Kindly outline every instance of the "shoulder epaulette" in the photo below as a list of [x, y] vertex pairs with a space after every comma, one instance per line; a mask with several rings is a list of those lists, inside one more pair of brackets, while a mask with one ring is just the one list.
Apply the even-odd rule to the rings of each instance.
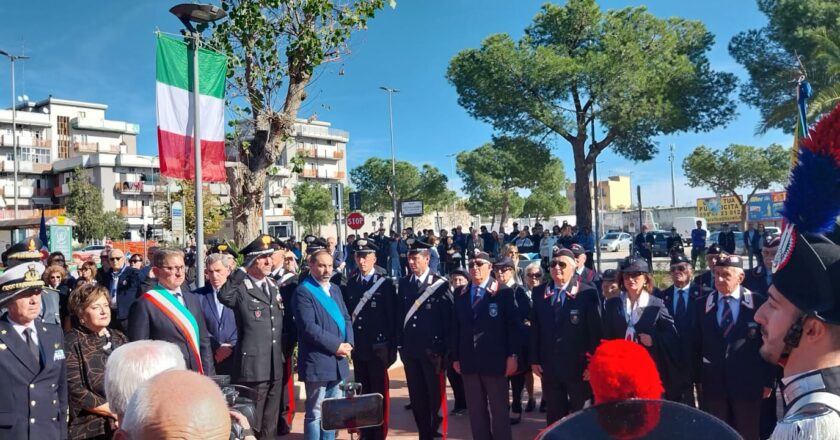
[[771, 437], [772, 440], [817, 439], [825, 439], [834, 438], [840, 427], [840, 416], [835, 411], [824, 405], [820, 404], [812, 404], [804, 407], [800, 410], [793, 414], [786, 416], [778, 422], [774, 431]]

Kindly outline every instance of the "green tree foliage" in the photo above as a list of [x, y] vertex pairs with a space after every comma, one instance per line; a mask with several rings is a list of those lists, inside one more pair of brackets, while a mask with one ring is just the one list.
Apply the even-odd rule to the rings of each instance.
[[347, 50], [349, 38], [354, 31], [364, 29], [367, 23], [384, 4], [384, 0], [221, 0], [221, 6], [228, 14], [228, 18], [215, 25], [210, 45], [224, 52], [229, 59], [227, 98], [229, 108], [236, 115], [232, 140], [238, 154], [237, 164], [226, 169], [230, 187], [235, 242], [249, 243], [260, 231], [260, 216], [267, 172], [280, 158], [288, 140], [293, 134], [294, 124], [302, 103], [307, 97], [306, 89], [316, 69], [322, 64], [339, 60]]
[[796, 55], [800, 55], [807, 72], [809, 81], [819, 95], [814, 99], [809, 113], [813, 116], [829, 111], [836, 102], [825, 98], [830, 95], [839, 96], [837, 55], [825, 57], [826, 51], [837, 50], [837, 25], [840, 21], [840, 3], [835, 0], [758, 0], [758, 8], [769, 18], [766, 27], [746, 31], [738, 34], [730, 41], [729, 50], [734, 59], [747, 70], [750, 80], [741, 87], [741, 99], [761, 112], [762, 119], [757, 129], [760, 134], [776, 127], [792, 134], [796, 124], [797, 113], [794, 81], [802, 74]]
[[91, 183], [85, 171], [76, 167], [69, 183], [69, 192], [66, 203], [66, 212], [77, 225], [74, 229], [77, 240], [84, 242], [106, 238], [116, 239], [121, 236], [126, 227], [125, 219], [117, 212], [104, 212], [102, 196], [99, 189]]
[[304, 182], [299, 184], [294, 188], [295, 198], [292, 206], [295, 220], [303, 226], [307, 234], [318, 234], [318, 230], [320, 226], [334, 221], [335, 210], [333, 206], [330, 190], [326, 187], [320, 184], [312, 182]]
[[563, 214], [568, 213], [570, 208], [568, 200], [565, 195], [566, 180], [562, 162], [556, 158], [552, 158], [545, 171], [545, 176], [537, 186], [531, 192], [525, 200], [522, 212], [523, 215], [534, 217], [537, 221], [546, 219], [553, 215]]
[[[648, 160], [658, 151], [652, 139], [656, 135], [687, 131], [706, 131], [730, 121], [735, 116], [735, 104], [730, 96], [736, 85], [735, 75], [713, 71], [706, 55], [713, 43], [713, 37], [700, 22], [677, 18], [659, 19], [642, 7], [603, 12], [593, 0], [570, 0], [563, 6], [545, 4], [519, 42], [506, 34], [491, 35], [483, 41], [480, 48], [463, 50], [451, 60], [446, 76], [459, 94], [459, 103], [474, 117], [492, 124], [497, 131], [536, 138], [560, 139], [571, 146], [575, 168], [575, 188], [577, 225], [591, 225], [591, 198], [589, 175], [599, 154], [610, 146], [621, 156], [635, 161]], [[604, 134], [599, 140], [588, 139], [593, 118]]]
[[[790, 150], [776, 144], [763, 148], [733, 144], [724, 149], [716, 151], [704, 146], [697, 147], [683, 162], [683, 170], [691, 187], [707, 187], [720, 196], [735, 196], [742, 208], [742, 228], [746, 227], [745, 223], [747, 214], [746, 205], [749, 200], [757, 191], [770, 189], [771, 185], [783, 183], [787, 181], [790, 158]], [[739, 188], [751, 191], [747, 197], [742, 197], [738, 192]]]
[[545, 145], [533, 141], [525, 137], [512, 137], [502, 136], [473, 150], [462, 152], [457, 156], [457, 171], [463, 182], [463, 190], [469, 197], [469, 206], [475, 209], [472, 214], [478, 214], [486, 208], [491, 210], [493, 220], [499, 215], [499, 224], [505, 224], [508, 218], [521, 212], [522, 204], [518, 203], [517, 210], [511, 210], [510, 200], [522, 190], [538, 188], [541, 184], [548, 189], [553, 185], [563, 185], [565, 180], [560, 159], [552, 158], [551, 153]]
[[[455, 193], [447, 188], [448, 178], [435, 167], [425, 163], [419, 168], [408, 161], [397, 161], [395, 165], [396, 173], [396, 194], [397, 200], [421, 200], [424, 204], [424, 210], [429, 212], [442, 208], [453, 201], [455, 197]], [[361, 192], [362, 202], [362, 211], [368, 213], [384, 212], [392, 210], [391, 198], [393, 194], [391, 187], [392, 165], [390, 160], [379, 158], [371, 158], [350, 171], [350, 178], [357, 191]]]
[[[195, 233], [196, 226], [195, 191], [194, 180], [176, 180], [179, 190], [170, 194], [169, 201], [165, 200], [157, 204], [155, 216], [165, 229], [171, 229], [171, 202], [183, 202], [185, 226], [187, 236]], [[205, 236], [215, 235], [224, 225], [224, 221], [229, 215], [230, 207], [222, 204], [220, 198], [205, 187], [202, 192], [203, 227]]]

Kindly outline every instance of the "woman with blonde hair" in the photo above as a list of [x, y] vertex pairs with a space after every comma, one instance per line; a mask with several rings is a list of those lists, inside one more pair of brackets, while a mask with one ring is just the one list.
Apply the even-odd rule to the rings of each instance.
[[63, 266], [55, 264], [47, 267], [43, 273], [42, 278], [46, 285], [41, 295], [42, 305], [40, 317], [43, 322], [52, 324], [61, 325], [66, 314], [66, 304], [69, 288], [67, 284], [67, 273]]

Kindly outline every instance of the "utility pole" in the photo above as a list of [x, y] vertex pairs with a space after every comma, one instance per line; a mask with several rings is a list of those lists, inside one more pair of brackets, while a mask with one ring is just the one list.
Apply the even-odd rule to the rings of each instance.
[[670, 153], [669, 157], [671, 168], [671, 179], [672, 201], [672, 207], [676, 207], [675, 186], [675, 169], [674, 165], [675, 157], [675, 145], [670, 143]]
[[[595, 191], [594, 198], [594, 207], [595, 227], [593, 235], [594, 235], [596, 260], [596, 270], [600, 272], [601, 264], [601, 254], [599, 241], [600, 241], [600, 200], [600, 188], [597, 175], [597, 160], [595, 160], [593, 164], [593, 179]], [[594, 108], [593, 111], [593, 116], [591, 124], [592, 148], [594, 149], [596, 141], [595, 140], [595, 127]]]
[[392, 197], [392, 207], [394, 214], [397, 231], [398, 235], [402, 232], [401, 221], [398, 209], [395, 163], [395, 152], [394, 135], [393, 118], [392, 99], [393, 93], [399, 93], [398, 89], [380, 86], [380, 89], [388, 93], [389, 112], [390, 136], [392, 167], [391, 185]]
[[23, 55], [13, 55], [3, 50], [0, 50], [0, 55], [8, 57], [11, 63], [11, 84], [12, 106], [12, 130], [13, 152], [14, 196], [14, 219], [18, 219], [18, 197], [19, 193], [18, 174], [18, 136], [16, 128], [15, 75], [15, 62], [18, 60], [23, 60], [31, 58]]

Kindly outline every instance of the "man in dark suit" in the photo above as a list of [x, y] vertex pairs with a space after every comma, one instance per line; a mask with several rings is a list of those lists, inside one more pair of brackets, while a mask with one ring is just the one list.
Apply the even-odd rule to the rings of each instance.
[[295, 411], [294, 375], [292, 362], [294, 350], [297, 344], [297, 331], [292, 308], [294, 301], [294, 292], [299, 284], [297, 260], [292, 250], [288, 249], [278, 241], [278, 245], [272, 256], [272, 272], [271, 276], [280, 291], [282, 301], [285, 306], [281, 336], [284, 364], [282, 381], [281, 408], [278, 423], [278, 435], [285, 435], [290, 433]]
[[752, 291], [766, 297], [770, 286], [772, 282], [772, 273], [773, 261], [780, 243], [780, 238], [770, 238], [764, 244], [761, 250], [762, 260], [752, 269], [746, 272], [743, 286]]
[[309, 256], [309, 276], [302, 280], [295, 293], [294, 307], [295, 321], [298, 328], [299, 344], [298, 376], [305, 383], [306, 393], [306, 406], [304, 430], [304, 438], [322, 438], [321, 423], [321, 404], [324, 398], [339, 397], [339, 384], [349, 376], [349, 364], [348, 360], [354, 345], [353, 330], [350, 317], [344, 304], [340, 289], [337, 285], [330, 283], [330, 279], [333, 275], [333, 258], [323, 247]]
[[216, 374], [235, 376], [233, 353], [237, 344], [238, 337], [235, 316], [233, 310], [220, 302], [218, 298], [218, 293], [227, 280], [235, 263], [232, 255], [216, 252], [210, 254], [206, 259], [204, 272], [206, 284], [194, 292], [200, 299], [204, 319], [209, 333]]
[[148, 339], [171, 342], [178, 346], [184, 357], [187, 368], [209, 376], [215, 374], [210, 338], [203, 316], [200, 300], [195, 294], [182, 288], [186, 271], [183, 254], [179, 249], [158, 249], [153, 260], [153, 272], [158, 283], [156, 287], [140, 296], [130, 308], [127, 337], [132, 341]]
[[38, 318], [41, 307], [41, 289], [45, 286], [41, 278], [45, 268], [39, 263], [25, 263], [7, 270], [0, 278], [0, 307], [9, 309], [0, 318], [0, 403], [0, 439], [6, 440], [33, 439], [66, 439], [68, 434], [66, 420], [68, 409], [65, 356], [63, 348], [63, 334], [59, 326], [43, 323]]
[[411, 274], [400, 279], [398, 291], [402, 299], [401, 309], [398, 316], [401, 324], [400, 347], [400, 357], [404, 365], [411, 407], [418, 431], [418, 437], [422, 440], [431, 440], [436, 436], [438, 427], [447, 416], [445, 404], [446, 400], [444, 386], [445, 360], [452, 323], [452, 295], [448, 281], [444, 278], [432, 273], [429, 267], [429, 245], [409, 238], [408, 264]]
[[[389, 406], [389, 383], [388, 368], [395, 362], [398, 330], [398, 300], [394, 284], [383, 268], [376, 265], [376, 246], [370, 239], [357, 239], [351, 245], [357, 269], [349, 275], [347, 285], [343, 290], [344, 300], [351, 317], [355, 345], [352, 354], [355, 381], [362, 383], [362, 393], [379, 393], [385, 397], [385, 407]], [[363, 430], [362, 436], [367, 439], [384, 439], [387, 434], [388, 421], [386, 417], [382, 426]]]
[[724, 223], [721, 225], [722, 229], [718, 237], [718, 243], [720, 246], [722, 251], [727, 253], [731, 255], [735, 253], [736, 246], [736, 242], [734, 232], [730, 230], [730, 226], [728, 223]]
[[[697, 314], [695, 313], [696, 301], [703, 295], [696, 284], [692, 283], [693, 270], [690, 259], [683, 254], [675, 254], [671, 256], [670, 269], [670, 276], [673, 284], [666, 289], [657, 291], [657, 295], [663, 301], [673, 319], [678, 334], [681, 358], [677, 362], [683, 365], [689, 365], [691, 341], [690, 333], [694, 327]], [[677, 401], [690, 406], [696, 406], [694, 395], [694, 384], [697, 379], [692, 377], [691, 372], [687, 369], [678, 377], [669, 378], [670, 386], [666, 386], [666, 399]]]
[[576, 273], [579, 277], [581, 281], [588, 283], [595, 287], [601, 299], [603, 299], [602, 288], [602, 279], [600, 274], [596, 271], [587, 267], [586, 264], [588, 257], [585, 248], [579, 244], [575, 243], [570, 246], [569, 248], [572, 252], [576, 261]]
[[649, 267], [653, 267], [652, 262], [652, 252], [655, 241], [654, 235], [650, 233], [647, 225], [641, 225], [641, 232], [637, 234], [634, 240], [634, 252], [639, 255], [647, 261]]
[[722, 253], [717, 257], [715, 271], [715, 290], [704, 299], [700, 298], [696, 302], [697, 316], [693, 333], [693, 351], [692, 362], [694, 370], [699, 372], [699, 382], [702, 387], [701, 409], [728, 423], [746, 440], [759, 440], [760, 402], [771, 394], [775, 373], [773, 366], [762, 359], [759, 352], [762, 342], [761, 329], [754, 319], [755, 312], [766, 300], [741, 286], [744, 276], [741, 257]]
[[235, 354], [234, 381], [257, 391], [255, 428], [259, 431], [261, 439], [275, 439], [278, 427], [278, 416], [281, 406], [283, 369], [282, 328], [285, 305], [278, 289], [270, 275], [272, 267], [272, 256], [278, 243], [270, 235], [261, 235], [242, 250], [246, 260], [243, 268], [236, 270], [226, 283], [219, 289], [218, 296], [219, 301], [233, 310], [235, 315], [238, 338]]
[[588, 355], [592, 355], [601, 338], [601, 307], [597, 292], [590, 284], [582, 282], [575, 272], [575, 261], [573, 253], [568, 249], [554, 246], [549, 264], [551, 280], [533, 289], [531, 297], [533, 301], [531, 317], [529, 360], [533, 373], [541, 378], [547, 414], [547, 424], [549, 425], [570, 413], [581, 409], [587, 399], [591, 398], [591, 390], [587, 381]]
[[127, 321], [132, 304], [140, 294], [140, 277], [138, 271], [127, 264], [124, 252], [119, 249], [112, 249], [109, 253], [108, 259], [110, 263], [110, 268], [103, 276], [104, 285], [109, 289], [111, 299], [112, 317], [112, 327], [122, 331], [127, 331]]
[[707, 271], [694, 277], [694, 283], [699, 291], [701, 296], [704, 296], [710, 293], [714, 290], [714, 275], [715, 263], [718, 257], [722, 253], [721, 248], [717, 243], [713, 243], [708, 248], [705, 254]]
[[509, 399], [508, 378], [517, 371], [520, 348], [519, 339], [520, 331], [519, 327], [520, 321], [514, 300], [514, 290], [490, 277], [492, 267], [488, 253], [478, 251], [468, 263], [472, 282], [455, 293], [453, 328], [451, 340], [451, 354], [455, 371], [462, 375], [467, 398], [467, 407], [473, 439], [511, 440], [513, 435], [508, 417]]

